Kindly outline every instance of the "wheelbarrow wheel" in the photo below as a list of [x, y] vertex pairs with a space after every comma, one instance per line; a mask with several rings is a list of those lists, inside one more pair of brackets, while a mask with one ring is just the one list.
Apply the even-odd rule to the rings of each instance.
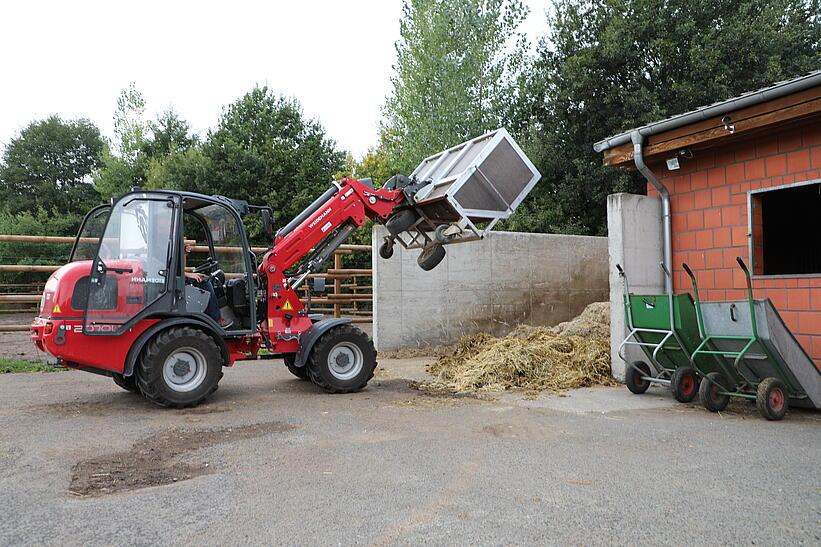
[[786, 389], [784, 384], [781, 380], [771, 377], [763, 380], [758, 386], [757, 391], [756, 404], [760, 413], [765, 419], [775, 421], [783, 419], [787, 411], [788, 406]]
[[706, 409], [712, 412], [718, 412], [725, 409], [729, 402], [730, 396], [719, 392], [728, 390], [724, 386], [730, 385], [723, 374], [716, 372], [711, 372], [706, 377], [702, 378], [699, 389], [699, 397], [702, 404]]
[[690, 403], [698, 394], [698, 378], [693, 368], [686, 366], [682, 366], [675, 369], [671, 379], [670, 387], [672, 394], [677, 401], [683, 403]]
[[642, 378], [642, 376], [651, 376], [649, 365], [642, 361], [638, 361], [627, 367], [625, 375], [625, 382], [629, 390], [635, 394], [641, 394], [647, 391], [650, 385], [650, 381]]

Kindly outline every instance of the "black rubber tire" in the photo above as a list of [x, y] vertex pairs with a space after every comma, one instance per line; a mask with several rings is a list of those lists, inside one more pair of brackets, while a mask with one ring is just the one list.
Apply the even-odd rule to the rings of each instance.
[[670, 388], [672, 394], [677, 401], [683, 403], [688, 403], [694, 400], [698, 393], [699, 389], [698, 376], [692, 367], [686, 366], [682, 366], [675, 369], [671, 379]]
[[379, 249], [379, 254], [381, 258], [385, 259], [389, 259], [393, 256], [394, 252], [394, 243], [386, 238], [380, 246]]
[[[376, 353], [373, 343], [361, 329], [350, 324], [343, 324], [331, 328], [320, 336], [312, 348], [306, 365], [311, 381], [323, 390], [329, 393], [349, 393], [358, 391], [365, 387], [374, 374], [377, 363], [376, 358]], [[345, 380], [335, 377], [330, 370], [329, 359], [332, 348], [341, 342], [347, 342], [355, 344], [362, 352], [363, 362], [361, 370], [352, 378]]]
[[788, 406], [788, 396], [785, 384], [780, 380], [774, 377], [770, 377], [763, 380], [758, 386], [757, 391], [756, 404], [760, 414], [767, 420], [775, 421], [783, 419], [787, 412]]
[[[718, 372], [711, 372], [701, 380], [699, 388], [699, 398], [703, 406], [708, 410], [712, 412], [718, 412], [726, 408], [730, 399], [730, 395], [722, 395], [717, 392], [721, 389], [719, 386], [729, 386], [730, 384], [724, 375]], [[729, 388], [724, 389], [729, 391]]]
[[309, 374], [308, 376], [307, 366], [298, 367], [294, 365], [295, 361], [296, 354], [285, 354], [281, 356], [289, 372], [299, 379], [306, 381], [310, 381]]
[[[214, 339], [203, 331], [187, 326], [169, 328], [159, 333], [148, 343], [143, 351], [136, 370], [137, 385], [144, 396], [151, 401], [161, 406], [179, 408], [196, 406], [217, 390], [219, 382], [223, 375], [223, 355]], [[206, 368], [205, 376], [199, 386], [188, 392], [174, 391], [165, 381], [162, 368], [166, 359], [173, 351], [187, 347], [197, 349], [204, 357]]]
[[385, 226], [392, 235], [395, 236], [410, 229], [415, 224], [419, 217], [419, 216], [413, 209], [404, 209], [394, 214], [385, 222]]
[[[635, 361], [632, 366], [627, 366], [625, 373], [625, 382], [628, 389], [635, 394], [641, 394], [647, 391], [650, 386], [651, 382], [647, 380], [642, 379], [641, 376], [651, 376], [649, 365], [642, 361]], [[636, 368], [641, 369], [645, 374], [641, 374]]]
[[114, 373], [112, 376], [114, 383], [121, 388], [127, 391], [134, 393], [139, 393], [139, 389], [136, 383], [136, 375], [132, 375], [127, 377], [120, 374]]
[[441, 244], [431, 244], [424, 248], [418, 257], [417, 260], [418, 265], [425, 271], [429, 271], [436, 267], [445, 258], [446, 252], [444, 248]]

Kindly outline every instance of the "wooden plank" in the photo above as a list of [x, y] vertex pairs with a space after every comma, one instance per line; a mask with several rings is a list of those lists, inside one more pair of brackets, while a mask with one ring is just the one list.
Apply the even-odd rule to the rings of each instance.
[[[713, 146], [750, 136], [769, 129], [776, 125], [811, 118], [821, 114], [821, 97], [776, 110], [766, 112], [755, 116], [743, 117], [740, 112], [731, 115], [735, 129], [734, 133], [728, 132], [717, 116], [706, 129], [671, 139], [664, 133], [660, 134], [659, 139], [649, 139], [644, 149], [645, 157], [656, 156], [685, 148]], [[605, 151], [603, 155], [603, 164], [609, 166], [623, 165], [633, 161], [633, 146], [631, 142]], [[708, 125], [705, 121], [702, 125]]]
[[23, 325], [7, 324], [5, 325], [0, 325], [0, 332], [27, 332], [31, 330], [31, 325]]
[[22, 294], [14, 295], [7, 294], [3, 295], [0, 295], [0, 302], [6, 302], [29, 303], [39, 303], [41, 299], [41, 295]]
[[0, 265], [0, 272], [54, 272], [62, 266], [38, 265]]
[[372, 276], [373, 272], [372, 269], [345, 269], [336, 267], [336, 263], [334, 268], [330, 268], [326, 271], [330, 275], [343, 275], [352, 276], [357, 275], [368, 276]]

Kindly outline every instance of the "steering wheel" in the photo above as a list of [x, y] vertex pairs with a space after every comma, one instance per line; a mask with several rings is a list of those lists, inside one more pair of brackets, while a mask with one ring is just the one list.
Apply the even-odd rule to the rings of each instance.
[[219, 262], [213, 258], [209, 257], [204, 263], [194, 268], [192, 272], [199, 274], [210, 274], [219, 268]]

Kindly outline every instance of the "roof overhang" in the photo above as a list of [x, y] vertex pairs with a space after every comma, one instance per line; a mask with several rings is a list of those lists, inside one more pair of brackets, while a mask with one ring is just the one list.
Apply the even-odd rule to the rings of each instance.
[[810, 74], [683, 114], [617, 135], [596, 143], [593, 149], [604, 154], [603, 163], [609, 166], [625, 166], [633, 163], [633, 147], [630, 136], [633, 131], [638, 131], [645, 139], [644, 155], [646, 161], [660, 160], [683, 149], [692, 151], [722, 145], [795, 124], [801, 124], [821, 118], [821, 70]]

